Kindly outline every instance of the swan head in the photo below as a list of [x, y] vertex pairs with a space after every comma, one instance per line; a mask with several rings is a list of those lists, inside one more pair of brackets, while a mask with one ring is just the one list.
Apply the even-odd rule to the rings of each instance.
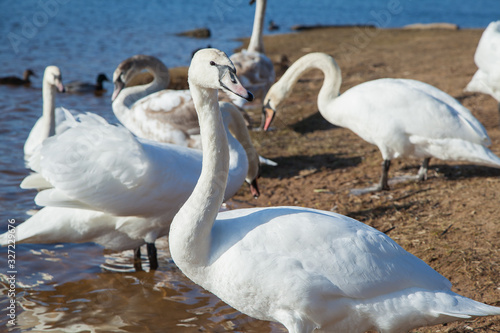
[[282, 101], [286, 98], [290, 91], [290, 89], [287, 89], [282, 85], [280, 80], [271, 86], [264, 99], [263, 100], [263, 106], [262, 111], [263, 115], [262, 117], [261, 128], [266, 132], [269, 128], [269, 127], [275, 116], [277, 108], [278, 108]]
[[267, 99], [267, 95], [266, 98], [267, 102], [263, 105], [262, 112], [262, 119], [261, 126], [262, 130], [267, 131], [269, 128], [275, 116], [276, 112], [276, 108], [272, 106], [271, 101], [271, 99]]
[[62, 77], [60, 69], [56, 66], [47, 66], [44, 73], [43, 81], [51, 86], [55, 87], [59, 92], [65, 92], [65, 89], [62, 82]]
[[259, 197], [260, 195], [260, 191], [258, 187], [257, 180], [257, 178], [254, 178], [250, 183], [248, 179], [244, 180], [248, 183], [250, 190], [250, 191], [252, 195], [255, 199]]
[[193, 84], [203, 88], [214, 89], [222, 89], [228, 91], [249, 101], [253, 101], [253, 95], [246, 89], [242, 85], [236, 75], [236, 69], [231, 61], [224, 52], [216, 49], [203, 49], [196, 52], [192, 59], [188, 74], [188, 81], [190, 85]]
[[168, 68], [157, 58], [149, 55], [135, 55], [121, 62], [115, 70], [113, 76], [114, 89], [111, 100], [114, 101], [121, 91], [132, 79], [136, 75], [145, 70], [152, 72], [155, 77], [160, 77], [167, 82], [170, 80]]

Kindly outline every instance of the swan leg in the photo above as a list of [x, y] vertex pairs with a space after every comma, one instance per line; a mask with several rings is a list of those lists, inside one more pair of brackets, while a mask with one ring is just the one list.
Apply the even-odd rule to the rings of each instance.
[[134, 249], [134, 267], [137, 272], [142, 271], [141, 256], [141, 251], [140, 247], [136, 247], [138, 248]]
[[351, 188], [350, 193], [354, 195], [361, 195], [366, 193], [377, 192], [384, 190], [390, 190], [390, 188], [388, 184], [388, 172], [390, 167], [391, 161], [392, 160], [384, 160], [382, 164], [382, 174], [379, 183], [373, 186], [368, 187], [366, 188], [356, 189], [352, 189]]
[[158, 267], [157, 250], [154, 243], [148, 243], [146, 244], [147, 248], [148, 257], [150, 265], [150, 270], [156, 270]]
[[430, 158], [425, 158], [423, 161], [421, 166], [418, 172], [417, 177], [418, 181], [422, 181], [427, 180], [427, 174]]
[[391, 164], [391, 160], [384, 160], [382, 164], [382, 173], [379, 184], [377, 188], [378, 191], [385, 190], [390, 190], [390, 188], [388, 184], [388, 172]]

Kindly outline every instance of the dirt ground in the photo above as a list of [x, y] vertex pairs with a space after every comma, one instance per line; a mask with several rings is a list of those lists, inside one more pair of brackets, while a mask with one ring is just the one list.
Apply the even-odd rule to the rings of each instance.
[[[382, 160], [378, 149], [348, 130], [331, 125], [318, 114], [316, 99], [323, 80], [322, 72], [312, 71], [301, 79], [290, 96], [279, 109], [270, 132], [252, 132], [252, 138], [260, 154], [279, 163], [278, 167], [263, 166], [260, 181], [261, 197], [253, 201], [247, 188], [242, 188], [234, 199], [243, 205], [267, 206], [290, 205], [330, 210], [349, 216], [385, 232], [407, 250], [422, 259], [454, 284], [453, 290], [463, 295], [488, 304], [500, 306], [500, 170], [463, 163], [431, 160], [428, 180], [420, 183], [410, 182], [393, 184], [390, 191], [357, 196], [350, 194], [350, 189], [370, 186], [379, 180]], [[477, 70], [472, 58], [483, 30], [431, 30], [375, 29], [362, 27], [314, 29], [298, 33], [265, 38], [266, 52], [275, 63], [279, 78], [287, 64], [282, 64], [283, 55], [292, 63], [304, 54], [317, 51], [326, 52], [334, 57], [342, 70], [341, 92], [363, 82], [384, 77], [416, 79], [431, 84], [455, 97], [467, 107], [486, 128], [492, 140], [492, 151], [500, 156], [500, 121], [496, 103], [492, 97], [483, 94], [465, 93], [463, 89]], [[419, 329], [413, 332], [500, 332], [500, 317], [496, 316]], [[421, 161], [407, 159], [393, 161], [389, 176], [415, 174]], [[260, 109], [250, 113], [256, 124], [260, 123]]]

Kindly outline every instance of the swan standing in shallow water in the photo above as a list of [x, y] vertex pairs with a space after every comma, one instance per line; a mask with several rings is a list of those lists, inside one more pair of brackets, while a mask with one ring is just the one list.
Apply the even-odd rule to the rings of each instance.
[[[229, 56], [236, 69], [242, 84], [254, 94], [256, 98], [262, 99], [266, 94], [270, 87], [275, 82], [275, 73], [272, 61], [265, 55], [263, 39], [263, 27], [267, 0], [256, 0], [256, 4], [254, 21], [252, 33], [249, 43], [248, 48]], [[236, 106], [241, 107], [245, 104], [246, 100], [232, 94], [227, 94]]]
[[[198, 150], [136, 138], [125, 128], [111, 125], [99, 116], [91, 114], [81, 114], [75, 119], [67, 113], [67, 130], [63, 133], [47, 139], [30, 161], [30, 165], [37, 174], [28, 176], [21, 184], [21, 188], [33, 188], [50, 187], [36, 195], [35, 202], [44, 208], [16, 229], [17, 243], [95, 242], [114, 250], [134, 249], [146, 243], [151, 270], [158, 267], [154, 243], [157, 238], [168, 234], [170, 223], [174, 216], [193, 190], [201, 171], [202, 153]], [[225, 199], [232, 197], [248, 176], [248, 164], [247, 154], [253, 147], [239, 110], [232, 104], [220, 103], [226, 129], [247, 134], [240, 137], [241, 143], [230, 135], [230, 155], [229, 180], [224, 192]], [[136, 269], [140, 269], [140, 253], [136, 252]], [[0, 243], [5, 245], [7, 241], [5, 234], [0, 237]], [[253, 159], [259, 159], [254, 150]]]
[[478, 69], [474, 76], [465, 89], [465, 91], [485, 93], [490, 95], [497, 100], [499, 113], [500, 111], [500, 21], [490, 23], [483, 33], [477, 47], [474, 58], [476, 64]]
[[491, 143], [487, 133], [482, 125], [470, 112], [451, 96], [432, 86], [418, 81], [405, 79], [380, 79], [363, 83], [348, 90], [339, 96], [341, 81], [340, 69], [332, 57], [323, 53], [310, 53], [297, 60], [285, 73], [279, 81], [271, 87], [264, 101], [264, 130], [268, 129], [278, 106], [291, 92], [299, 77], [306, 71], [316, 68], [324, 73], [325, 79], [318, 96], [318, 108], [322, 116], [332, 124], [350, 129], [366, 141], [377, 146], [383, 156], [382, 173], [379, 183], [375, 186], [357, 192], [388, 190], [388, 172], [391, 160], [400, 157], [424, 158], [417, 177], [420, 181], [426, 179], [428, 164], [431, 157], [443, 160], [467, 161], [500, 169], [500, 159], [486, 147]]
[[110, 81], [104, 73], [101, 73], [97, 76], [95, 84], [78, 81], [72, 81], [65, 85], [66, 91], [70, 93], [94, 93], [98, 94], [103, 92], [105, 90], [103, 86], [103, 81]]
[[65, 89], [62, 83], [62, 76], [59, 68], [55, 66], [48, 66], [45, 70], [43, 78], [42, 88], [43, 104], [43, 112], [41, 117], [37, 121], [30, 132], [24, 146], [25, 159], [28, 160], [38, 146], [47, 138], [53, 135], [62, 129], [56, 127], [64, 121], [64, 113], [59, 107], [56, 111], [55, 104], [55, 100], [57, 91], [64, 93]]
[[193, 57], [189, 71], [189, 84], [199, 117], [203, 144], [203, 165], [200, 177], [192, 194], [176, 215], [171, 225], [169, 244], [172, 258], [185, 275], [238, 310], [255, 318], [280, 322], [292, 333], [327, 332], [362, 332], [373, 329], [383, 332], [403, 332], [412, 328], [479, 316], [500, 315], [500, 309], [474, 301], [452, 292], [450, 282], [422, 261], [404, 250], [386, 235], [362, 223], [336, 213], [297, 207], [281, 207], [232, 210], [218, 214], [218, 208], [222, 202], [228, 168], [228, 147], [217, 102], [217, 89], [229, 90], [243, 97], [251, 97], [241, 85], [235, 75], [235, 68], [225, 54], [217, 50], [201, 50]]

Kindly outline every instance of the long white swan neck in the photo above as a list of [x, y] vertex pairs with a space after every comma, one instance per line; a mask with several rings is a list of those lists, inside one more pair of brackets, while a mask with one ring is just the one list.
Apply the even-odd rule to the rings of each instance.
[[257, 0], [256, 5], [254, 21], [252, 33], [248, 48], [248, 51], [253, 52], [257, 52], [264, 53], [263, 34], [264, 16], [265, 18], [266, 2], [268, 0]]
[[42, 139], [44, 139], [54, 135], [55, 133], [55, 109], [56, 87], [51, 84], [44, 78], [42, 88], [43, 108], [43, 112], [42, 116], [43, 126]]
[[341, 71], [333, 57], [323, 53], [310, 53], [297, 60], [285, 73], [279, 81], [279, 86], [282, 91], [281, 93], [284, 99], [289, 94], [300, 77], [306, 72], [313, 69], [318, 69], [322, 71], [324, 75], [324, 81], [319, 93], [317, 102], [320, 113], [326, 118], [325, 114], [327, 109], [327, 105], [333, 101], [338, 96], [342, 79], [341, 76]]
[[208, 262], [211, 243], [210, 238], [211, 230], [224, 196], [229, 166], [228, 156], [229, 154], [227, 140], [218, 104], [217, 90], [209, 89], [202, 89], [190, 83], [192, 96], [198, 115], [203, 151], [203, 158], [201, 175], [191, 195], [174, 218], [170, 231], [170, 249], [172, 257], [181, 270], [192, 279], [196, 280], [197, 270], [204, 267]]

